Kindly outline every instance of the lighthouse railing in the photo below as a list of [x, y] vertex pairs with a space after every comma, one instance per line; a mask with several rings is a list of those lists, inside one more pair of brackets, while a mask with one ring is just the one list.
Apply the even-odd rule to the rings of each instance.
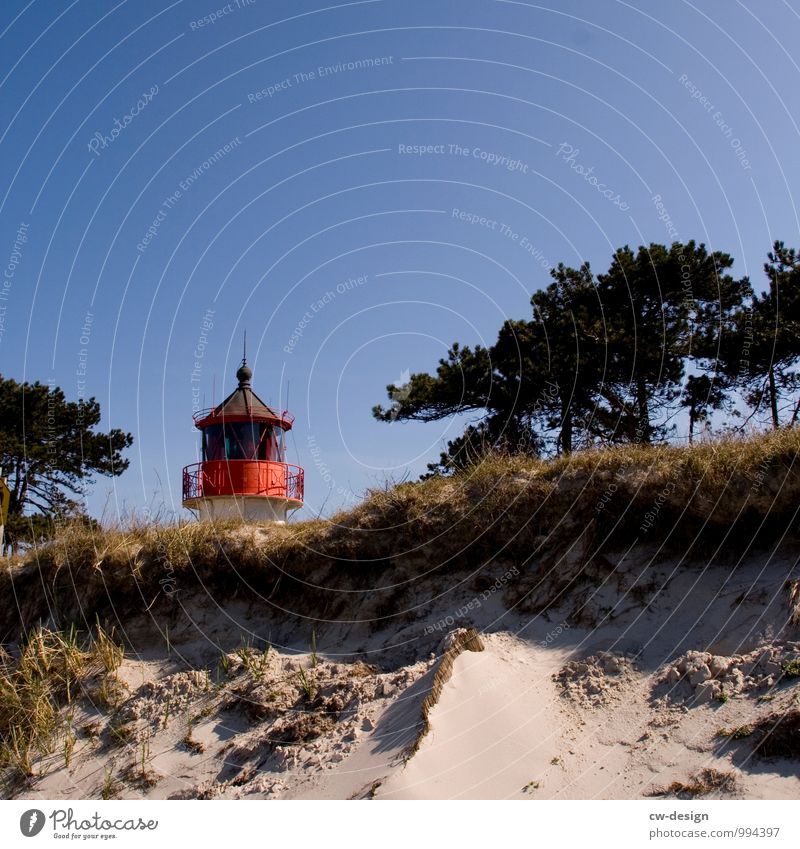
[[183, 468], [183, 502], [205, 497], [230, 496], [252, 496], [284, 498], [302, 503], [304, 495], [304, 471], [300, 466], [272, 461], [246, 460], [213, 460], [193, 464]]
[[[212, 423], [216, 420], [223, 424], [226, 420], [231, 422], [242, 420], [251, 421], [260, 421], [271, 418], [262, 416], [239, 416], [228, 414], [227, 417], [224, 411], [217, 412], [218, 408], [211, 407], [200, 410], [193, 413], [192, 418], [196, 426], [201, 422], [205, 422]], [[279, 422], [284, 429], [290, 429], [294, 422], [295, 416], [287, 410], [280, 412], [280, 414], [276, 409], [274, 421]]]

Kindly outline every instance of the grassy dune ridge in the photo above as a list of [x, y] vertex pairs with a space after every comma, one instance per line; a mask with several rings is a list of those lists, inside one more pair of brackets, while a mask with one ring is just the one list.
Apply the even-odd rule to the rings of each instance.
[[[765, 623], [800, 623], [800, 583], [796, 571], [800, 430], [790, 430], [686, 446], [625, 446], [546, 461], [495, 455], [466, 473], [372, 490], [359, 506], [330, 518], [269, 527], [232, 522], [136, 523], [99, 530], [76, 524], [64, 527], [55, 539], [7, 562], [0, 573], [0, 779], [9, 794], [33, 788], [41, 777], [87, 768], [86, 791], [109, 799], [119, 793], [156, 793], [149, 749], [152, 734], [180, 760], [213, 743], [228, 762], [224, 741], [193, 739], [194, 723], [202, 723], [209, 698], [220, 716], [237, 704], [258, 714], [233, 753], [244, 765], [241, 777], [207, 780], [200, 769], [192, 793], [227, 792], [250, 780], [245, 765], [270, 755], [263, 781], [285, 781], [277, 757], [321, 757], [302, 748], [319, 739], [330, 757], [346, 729], [327, 714], [333, 698], [351, 698], [353, 670], [368, 670], [358, 692], [365, 711], [385, 705], [401, 677], [421, 701], [421, 715], [401, 720], [427, 729], [429, 713], [462, 648], [480, 651], [482, 638], [497, 652], [512, 639], [514, 656], [563, 631], [599, 635], [619, 608], [639, 619], [661, 595], [639, 631], [657, 628], [684, 603], [715, 601], [727, 624], [733, 616], [749, 632], [775, 599]], [[529, 645], [481, 628], [506, 614], [540, 633]], [[677, 651], [675, 635], [642, 664], [647, 674], [660, 676], [666, 655]], [[337, 654], [323, 665], [334, 683], [318, 680], [317, 636]], [[720, 587], [743, 561], [740, 597], [723, 598]], [[129, 719], [140, 709], [164, 711], [156, 730]], [[716, 576], [690, 590], [670, 586], [673, 577], [699, 581], [710, 563]], [[101, 783], [94, 758], [112, 758]], [[648, 716], [651, 678], [638, 695]], [[446, 645], [438, 668], [429, 667], [443, 637]], [[759, 575], [773, 559], [770, 583], [757, 585]], [[457, 622], [464, 642], [447, 645]], [[268, 791], [255, 770], [253, 792]], [[479, 607], [482, 619], [472, 627], [470, 618]], [[633, 548], [632, 567], [622, 555]], [[307, 635], [311, 653], [302, 660]], [[433, 694], [423, 699], [424, 680]]]
[[565, 555], [581, 572], [605, 552], [625, 549], [635, 542], [693, 558], [713, 555], [733, 563], [752, 546], [764, 547], [796, 540], [800, 490], [797, 457], [800, 446], [800, 429], [788, 429], [744, 438], [705, 442], [683, 447], [638, 445], [588, 451], [548, 461], [496, 455], [463, 474], [371, 490], [360, 505], [326, 520], [306, 520], [283, 526], [258, 526], [229, 522], [160, 525], [136, 523], [97, 531], [82, 526], [66, 527], [56, 539], [13, 559], [0, 576], [3, 605], [0, 614], [0, 641], [9, 642], [41, 621], [55, 628], [94, 623], [98, 615], [111, 622], [147, 611], [156, 614], [175, 609], [187, 593], [202, 592], [219, 601], [244, 598], [274, 607], [276, 611], [329, 621], [388, 620], [404, 588], [425, 581], [435, 594], [436, 584], [476, 578], [488, 562], [514, 564], [530, 578], [568, 577]]

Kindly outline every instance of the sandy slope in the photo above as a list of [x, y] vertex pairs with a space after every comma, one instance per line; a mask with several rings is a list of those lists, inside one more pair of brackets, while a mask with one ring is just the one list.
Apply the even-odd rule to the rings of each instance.
[[395, 772], [377, 792], [380, 798], [506, 798], [515, 796], [534, 778], [547, 781], [548, 785], [560, 786], [562, 775], [550, 762], [561, 750], [567, 723], [552, 680], [564, 657], [559, 651], [534, 648], [508, 634], [499, 633], [484, 638], [485, 650], [481, 652], [465, 652], [456, 659], [454, 672], [430, 718], [432, 729], [404, 769]]
[[676, 709], [651, 704], [655, 676], [632, 674], [603, 693], [600, 705], [578, 705], [559, 694], [552, 679], [560, 661], [550, 650], [531, 646], [504, 633], [488, 636], [484, 653], [465, 653], [456, 660], [454, 672], [430, 718], [432, 730], [403, 769], [395, 771], [378, 790], [377, 797], [398, 799], [499, 798], [641, 798], [710, 767], [733, 777], [734, 784], [727, 796], [754, 798], [797, 798], [800, 793], [800, 769], [794, 761], [757, 762], [720, 740], [716, 733], [722, 726], [754, 723], [759, 717], [796, 704], [799, 688], [791, 686], [770, 702], [741, 701]]
[[[784, 583], [797, 571], [794, 558], [751, 557], [734, 571], [717, 564], [695, 569], [664, 562], [648, 575], [656, 590], [648, 605], [606, 584], [583, 601], [585, 608], [597, 608], [604, 617], [597, 628], [570, 627], [558, 634], [557, 615], [547, 621], [520, 621], [521, 639], [505, 632], [485, 635], [486, 652], [461, 654], [430, 718], [432, 730], [408, 764], [389, 778], [376, 795], [395, 798], [642, 798], [713, 768], [731, 779], [723, 795], [744, 798], [800, 798], [800, 762], [788, 760], [765, 760], [754, 757], [749, 739], [735, 741], [719, 735], [721, 729], [754, 726], [761, 720], [800, 707], [800, 683], [775, 678], [775, 664], [760, 657], [774, 646], [783, 662], [800, 657], [797, 627], [789, 626]], [[664, 678], [688, 649], [712, 649], [709, 656], [742, 657], [715, 683], [690, 685], [685, 675], [678, 683]], [[699, 696], [709, 684], [730, 695], [727, 701]], [[742, 691], [737, 675], [757, 665]], [[568, 660], [572, 669], [560, 679], [558, 674]], [[640, 564], [633, 558], [628, 567], [634, 575]], [[584, 673], [580, 662], [594, 658]]]
[[[170, 654], [148, 636], [145, 624], [128, 623], [128, 636], [139, 641], [139, 658], [126, 660], [120, 672], [122, 690], [116, 711], [101, 708], [90, 697], [76, 706], [70, 723], [77, 737], [69, 765], [58, 749], [37, 764], [38, 777], [15, 788], [14, 796], [49, 798], [98, 797], [104, 793], [124, 798], [642, 798], [713, 768], [726, 780], [711, 792], [737, 798], [799, 798], [798, 760], [764, 760], [753, 756], [753, 739], [719, 737], [720, 728], [742, 728], [800, 705], [800, 679], [779, 679], [781, 664], [800, 655], [800, 632], [788, 623], [785, 583], [798, 572], [793, 557], [751, 556], [737, 568], [650, 562], [643, 550], [616, 566], [615, 579], [564, 598], [563, 607], [541, 616], [505, 608], [499, 593], [456, 622], [483, 631], [484, 652], [462, 652], [429, 717], [430, 731], [410, 755], [422, 728], [421, 706], [435, 672], [442, 633], [425, 626], [462, 607], [475, 593], [466, 585], [443, 595], [434, 609], [389, 630], [339, 626], [320, 636], [320, 662], [287, 644], [291, 626], [278, 624], [273, 615], [195, 603], [187, 627], [171, 633]], [[281, 649], [236, 651], [230, 622], [246, 620], [249, 634], [278, 635]], [[647, 590], [639, 593], [619, 588], [635, 582], [646, 566]], [[227, 672], [219, 669], [219, 648], [228, 640]]]

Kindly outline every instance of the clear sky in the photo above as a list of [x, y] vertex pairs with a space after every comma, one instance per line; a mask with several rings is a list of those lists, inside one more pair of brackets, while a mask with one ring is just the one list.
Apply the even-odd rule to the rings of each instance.
[[199, 443], [191, 422], [193, 406], [209, 406], [233, 389], [246, 328], [255, 389], [265, 401], [289, 407], [298, 419], [289, 441], [289, 459], [306, 467], [307, 507], [297, 518], [349, 504], [373, 484], [419, 474], [464, 423], [382, 424], [371, 419], [371, 405], [385, 401], [385, 385], [415, 371], [431, 370], [452, 342], [491, 344], [504, 317], [530, 317], [529, 295], [549, 282], [548, 265], [590, 263], [604, 271], [614, 247], [694, 238], [736, 257], [735, 270], [763, 286], [761, 266], [773, 238], [800, 245], [797, 207], [800, 8], [798, 1], [554, 0], [544, 3], [479, 0], [367, 0], [359, 2], [224, 0], [2, 0], [0, 75], [4, 119], [0, 125], [0, 257], [4, 271], [0, 301], [0, 372], [17, 379], [54, 381], [71, 397], [97, 396], [105, 423], [134, 433], [130, 470], [118, 479], [99, 478], [88, 501], [94, 515], [146, 507], [180, 512], [181, 467], [195, 460]]

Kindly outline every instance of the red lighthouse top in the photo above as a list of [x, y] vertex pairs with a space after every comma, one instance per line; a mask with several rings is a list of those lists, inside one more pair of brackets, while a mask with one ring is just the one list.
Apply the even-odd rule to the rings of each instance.
[[233, 460], [250, 460], [280, 462], [285, 462], [285, 448], [284, 435], [292, 426], [294, 417], [286, 411], [279, 413], [267, 405], [256, 395], [251, 386], [252, 370], [243, 358], [242, 364], [237, 372], [238, 386], [221, 404], [214, 408], [196, 413], [194, 417], [196, 427], [202, 432], [202, 461]]
[[[287, 503], [281, 508], [284, 519], [286, 509], [296, 509], [303, 504], [303, 469], [285, 462], [285, 433], [292, 428], [294, 417], [287, 411], [278, 412], [263, 402], [251, 388], [252, 371], [243, 359], [237, 374], [238, 386], [222, 403], [213, 408], [196, 413], [193, 418], [202, 435], [202, 461], [184, 468], [183, 493], [183, 506], [199, 510], [202, 518], [204, 508], [210, 510], [209, 501], [217, 501], [216, 512], [208, 515], [222, 515], [219, 500], [234, 497], [245, 497]], [[281, 519], [274, 504], [258, 508], [250, 504], [247, 509], [251, 518]]]
[[201, 429], [226, 421], [232, 423], [244, 421], [254, 421], [267, 423], [284, 431], [290, 430], [295, 418], [287, 411], [279, 413], [264, 403], [251, 388], [251, 381], [253, 373], [243, 358], [242, 364], [236, 373], [238, 387], [218, 406], [198, 412], [194, 416], [195, 426]]

